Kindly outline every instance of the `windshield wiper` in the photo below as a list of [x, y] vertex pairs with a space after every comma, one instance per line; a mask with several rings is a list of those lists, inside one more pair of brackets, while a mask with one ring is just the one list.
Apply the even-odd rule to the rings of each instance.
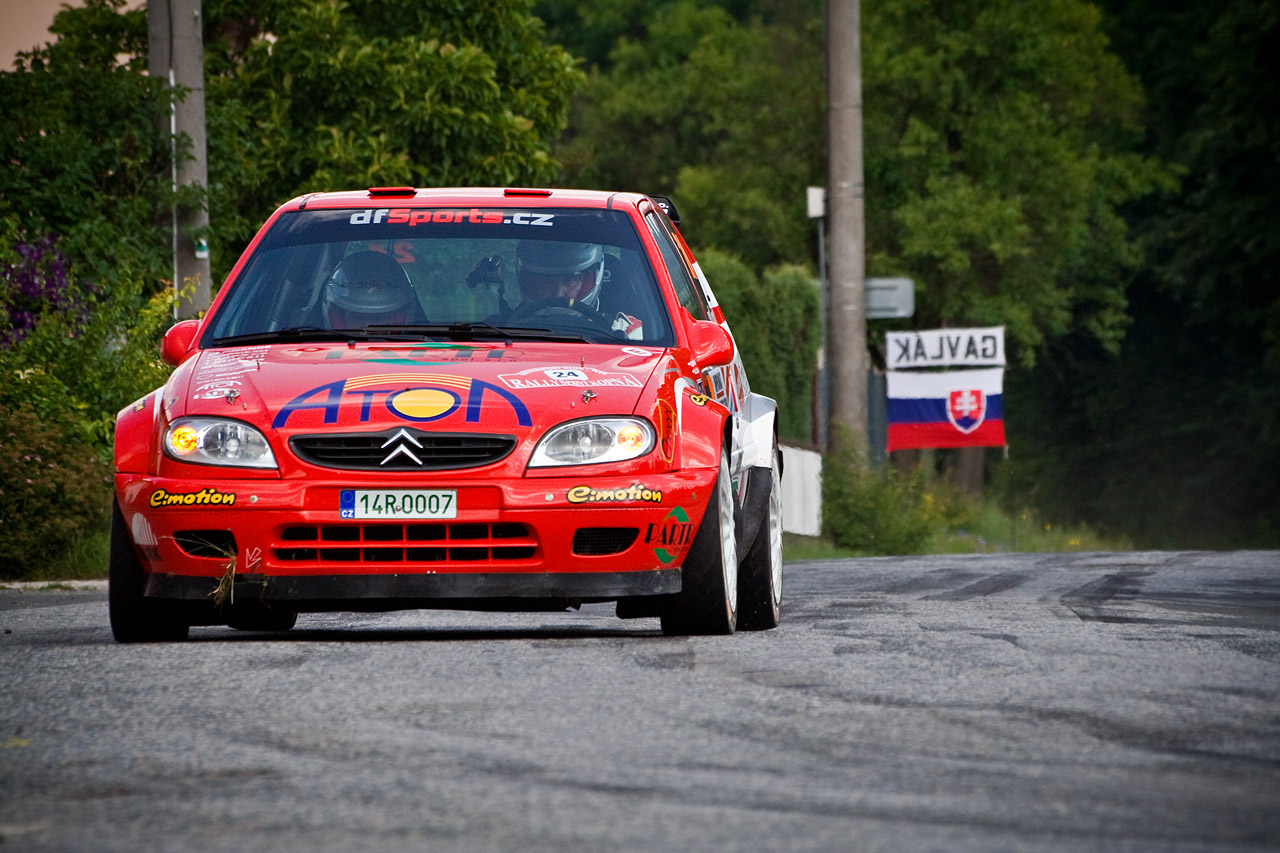
[[516, 339], [579, 342], [587, 342], [586, 338], [579, 333], [555, 331], [545, 328], [501, 327], [484, 322], [457, 322], [449, 324], [390, 325], [375, 325], [367, 327], [369, 332], [378, 334], [385, 333], [447, 337], [452, 340], [469, 340], [498, 338], [510, 341]]
[[367, 340], [373, 339], [385, 340], [392, 336], [369, 329], [328, 329], [316, 327], [295, 327], [275, 331], [261, 332], [215, 338], [213, 342], [216, 346], [234, 346], [264, 343]]

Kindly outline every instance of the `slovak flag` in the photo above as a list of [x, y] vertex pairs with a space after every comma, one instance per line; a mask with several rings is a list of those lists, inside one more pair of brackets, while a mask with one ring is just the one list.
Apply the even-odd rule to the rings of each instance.
[[1004, 427], [1002, 398], [1003, 368], [941, 372], [915, 372], [891, 371], [887, 373], [888, 424], [887, 451], [914, 448], [948, 448], [970, 446], [1001, 446], [1006, 443]]

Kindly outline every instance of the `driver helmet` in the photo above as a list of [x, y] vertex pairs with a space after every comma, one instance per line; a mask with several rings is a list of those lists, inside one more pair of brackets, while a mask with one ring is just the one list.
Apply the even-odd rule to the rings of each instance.
[[604, 270], [604, 252], [599, 244], [550, 241], [522, 241], [517, 248], [517, 274], [525, 299], [530, 301], [558, 297], [569, 298], [598, 310], [600, 289]]
[[325, 285], [325, 314], [333, 329], [360, 328], [370, 325], [403, 323], [410, 303], [414, 296], [408, 276], [400, 265], [386, 254], [374, 251], [363, 251], [348, 256], [341, 261]]

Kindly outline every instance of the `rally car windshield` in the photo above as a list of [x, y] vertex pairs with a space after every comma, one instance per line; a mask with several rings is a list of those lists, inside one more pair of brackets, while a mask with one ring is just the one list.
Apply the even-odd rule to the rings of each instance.
[[202, 346], [235, 346], [248, 342], [421, 337], [442, 339], [511, 338], [601, 343], [630, 342], [657, 347], [674, 344], [673, 331], [652, 269], [629, 217], [618, 211], [570, 209], [406, 209], [294, 211], [281, 216], [259, 244], [208, 327]]

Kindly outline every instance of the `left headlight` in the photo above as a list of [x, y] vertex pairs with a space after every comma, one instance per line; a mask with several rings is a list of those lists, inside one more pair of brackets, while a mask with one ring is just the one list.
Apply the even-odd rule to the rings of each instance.
[[618, 462], [637, 458], [650, 452], [655, 444], [655, 434], [652, 426], [645, 420], [637, 418], [593, 418], [564, 423], [550, 430], [537, 445], [530, 459], [529, 467], [549, 467]]
[[218, 418], [185, 417], [174, 420], [166, 432], [163, 444], [165, 454], [175, 460], [189, 463], [237, 467], [262, 468], [277, 468], [270, 446], [263, 434], [255, 428], [243, 422]]

